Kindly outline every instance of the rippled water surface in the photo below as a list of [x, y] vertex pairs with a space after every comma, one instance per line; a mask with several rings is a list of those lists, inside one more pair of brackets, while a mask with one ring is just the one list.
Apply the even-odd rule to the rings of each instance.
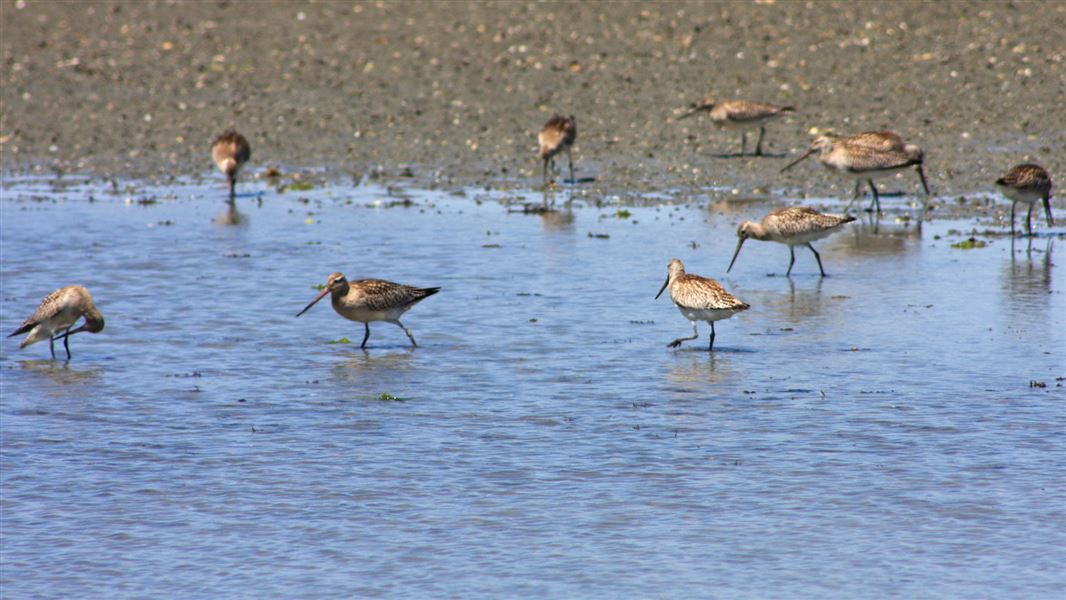
[[[830, 277], [821, 279], [810, 253], [800, 249], [791, 279], [786, 247], [750, 240], [727, 276], [737, 223], [782, 203], [758, 200], [625, 209], [580, 198], [569, 211], [525, 215], [501, 200], [514, 195], [339, 187], [285, 192], [250, 186], [228, 212], [216, 182], [112, 193], [110, 184], [7, 181], [0, 209], [3, 332], [14, 330], [44, 295], [63, 284], [86, 284], [108, 320], [105, 332], [72, 338], [73, 361], [51, 361], [43, 343], [18, 351], [16, 338], [2, 342], [1, 463], [3, 597], [821, 597], [1062, 598], [1066, 590], [1066, 393], [1065, 240], [1044, 234], [1029, 243], [991, 236], [987, 248], [953, 249], [979, 222], [908, 222], [906, 207], [874, 224], [868, 218], [817, 244]], [[443, 288], [403, 317], [421, 345], [412, 350], [399, 327], [376, 322], [367, 352], [358, 348], [363, 325], [339, 318], [325, 301], [295, 319], [331, 271]], [[717, 325], [716, 351], [705, 352], [707, 328], [678, 352], [664, 346], [691, 329], [667, 298], [653, 299], [674, 256], [695, 273], [717, 278], [753, 309]]]

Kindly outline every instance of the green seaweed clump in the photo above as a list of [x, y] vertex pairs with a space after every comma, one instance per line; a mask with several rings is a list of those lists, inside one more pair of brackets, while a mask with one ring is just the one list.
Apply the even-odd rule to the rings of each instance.
[[950, 245], [953, 248], [964, 249], [984, 248], [989, 244], [981, 240], [977, 240], [974, 236], [967, 239]]

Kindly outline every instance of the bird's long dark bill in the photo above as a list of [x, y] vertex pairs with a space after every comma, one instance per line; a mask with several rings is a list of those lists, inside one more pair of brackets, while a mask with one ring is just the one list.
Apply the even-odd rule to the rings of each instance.
[[669, 283], [669, 275], [668, 275], [662, 286], [657, 294], [656, 293], [655, 299], [658, 299], [666, 288]]
[[700, 106], [694, 108], [688, 112], [678, 117], [677, 120], [682, 120], [688, 118], [708, 109], [704, 106]]
[[1048, 225], [1050, 226], [1054, 226], [1054, 221], [1051, 210], [1050, 201], [1050, 196], [1043, 198], [1043, 205]]
[[298, 317], [303, 314], [324, 297], [331, 292], [328, 287], [327, 287], [322, 290], [323, 291], [302, 310], [295, 316]]
[[73, 330], [69, 330], [63, 334], [59, 336], [55, 337], [55, 340], [60, 340], [73, 335], [77, 333], [82, 332], [87, 330], [88, 326], [87, 324], [83, 324], [83, 325]]
[[917, 171], [920, 177], [921, 182], [923, 186], [924, 191], [927, 196], [931, 194], [928, 187], [926, 178], [924, 172], [923, 166], [920, 163], [917, 167]]
[[802, 155], [797, 159], [780, 170], [782, 173], [788, 170], [814, 153], [815, 151], [814, 149], [810, 149]]
[[731, 270], [738, 256], [744, 241], [744, 238], [741, 238], [738, 242], [733, 256], [729, 266], [727, 270], [727, 274]]

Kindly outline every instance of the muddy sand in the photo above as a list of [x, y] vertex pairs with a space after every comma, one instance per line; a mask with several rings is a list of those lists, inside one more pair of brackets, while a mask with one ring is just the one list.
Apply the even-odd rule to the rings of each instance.
[[[151, 179], [210, 174], [209, 141], [226, 126], [237, 126], [254, 146], [247, 177], [268, 167], [319, 170], [339, 178], [406, 177], [420, 185], [533, 187], [540, 184], [535, 132], [553, 113], [574, 114], [578, 121], [577, 170], [587, 194], [749, 194], [848, 195], [852, 186], [810, 161], [782, 175], [777, 171], [807, 146], [813, 132], [891, 129], [926, 149], [930, 184], [941, 197], [992, 192], [991, 182], [1014, 163], [1042, 163], [1059, 181], [1066, 180], [1066, 44], [1066, 3], [889, 2], [620, 3], [342, 2], [4, 2], [0, 6], [2, 69], [0, 73], [0, 166], [6, 176], [54, 172]], [[702, 97], [743, 98], [798, 107], [798, 112], [770, 125], [765, 146], [771, 157], [736, 157], [739, 135], [716, 130], [706, 117], [677, 121], [681, 109]], [[917, 178], [910, 174], [883, 183], [884, 190], [919, 191]]]

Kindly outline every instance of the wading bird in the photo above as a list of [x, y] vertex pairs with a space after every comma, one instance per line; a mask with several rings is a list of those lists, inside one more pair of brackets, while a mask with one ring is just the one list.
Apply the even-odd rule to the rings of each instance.
[[[105, 323], [104, 317], [96, 307], [88, 290], [76, 284], [58, 289], [44, 298], [33, 315], [26, 319], [19, 328], [7, 337], [13, 337], [29, 331], [29, 335], [20, 343], [19, 349], [48, 338], [50, 345], [51, 357], [55, 360], [54, 341], [62, 337], [68, 360], [70, 360], [69, 337], [84, 330], [94, 334], [103, 330]], [[71, 330], [72, 326], [84, 316], [85, 321], [81, 327]]]
[[749, 305], [741, 301], [726, 291], [716, 280], [686, 273], [682, 262], [675, 258], [668, 265], [668, 276], [655, 298], [659, 297], [668, 286], [671, 299], [682, 315], [692, 323], [694, 334], [690, 337], [677, 338], [667, 345], [672, 348], [679, 347], [682, 342], [698, 338], [697, 321], [704, 321], [710, 324], [711, 330], [708, 351], [712, 350], [715, 337], [714, 321], [730, 318], [739, 312], [749, 309]]
[[1022, 164], [1013, 167], [1002, 177], [995, 182], [997, 186], [1004, 195], [1012, 201], [1011, 220], [1011, 235], [1015, 235], [1015, 207], [1018, 202], [1028, 203], [1028, 210], [1026, 218], [1026, 234], [1032, 236], [1031, 218], [1034, 205], [1037, 200], [1042, 200], [1047, 223], [1050, 227], [1054, 225], [1050, 204], [1052, 183], [1048, 172], [1043, 168], [1034, 164]]
[[858, 196], [860, 183], [866, 180], [873, 195], [871, 210], [876, 206], [877, 213], [881, 212], [878, 192], [873, 180], [893, 175], [898, 172], [914, 167], [919, 175], [926, 196], [930, 194], [923, 168], [924, 154], [920, 148], [913, 144], [905, 144], [897, 134], [885, 131], [862, 133], [848, 137], [837, 137], [822, 135], [815, 137], [807, 151], [793, 162], [783, 168], [781, 172], [786, 171], [816, 152], [819, 152], [819, 161], [827, 168], [857, 180], [852, 201]]
[[575, 183], [572, 156], [572, 147], [576, 139], [577, 131], [575, 118], [572, 114], [569, 118], [559, 115], [555, 115], [545, 124], [538, 135], [539, 155], [543, 162], [543, 178], [545, 186], [549, 185], [549, 167], [554, 168], [554, 156], [564, 149], [567, 153], [569, 166], [570, 182]]
[[788, 245], [790, 253], [790, 262], [785, 276], [789, 276], [795, 260], [794, 245], [804, 245], [810, 249], [816, 259], [822, 276], [826, 276], [819, 254], [812, 246], [811, 242], [825, 237], [839, 230], [842, 225], [854, 221], [854, 216], [823, 214], [807, 207], [787, 207], [771, 211], [759, 223], [748, 221], [742, 222], [737, 231], [738, 242], [727, 272], [732, 268], [746, 239], [751, 238], [763, 241], [771, 241]]
[[702, 103], [693, 106], [691, 111], [680, 116], [679, 120], [684, 119], [702, 112], [707, 112], [711, 120], [722, 129], [740, 130], [742, 143], [741, 156], [746, 152], [746, 136], [748, 130], [759, 128], [759, 136], [756, 146], [754, 155], [760, 157], [763, 153], [761, 147], [765, 134], [765, 126], [767, 122], [783, 114], [795, 112], [795, 108], [791, 106], [780, 107], [742, 100], [728, 100], [717, 102], [706, 98]]
[[410, 340], [413, 346], [417, 346], [413, 335], [399, 320], [402, 315], [420, 301], [438, 292], [440, 287], [418, 288], [377, 279], [366, 279], [348, 282], [343, 274], [334, 271], [328, 278], [325, 287], [320, 294], [295, 316], [298, 317], [308, 310], [326, 295], [331, 293], [331, 300], [334, 310], [343, 317], [350, 320], [364, 323], [365, 334], [360, 347], [365, 348], [370, 335], [369, 323], [375, 321], [383, 321], [395, 324], [401, 328]]
[[212, 145], [212, 158], [220, 171], [227, 176], [229, 184], [229, 195], [231, 201], [235, 198], [235, 187], [238, 171], [250, 159], [251, 151], [246, 138], [233, 129], [227, 129], [215, 139]]

